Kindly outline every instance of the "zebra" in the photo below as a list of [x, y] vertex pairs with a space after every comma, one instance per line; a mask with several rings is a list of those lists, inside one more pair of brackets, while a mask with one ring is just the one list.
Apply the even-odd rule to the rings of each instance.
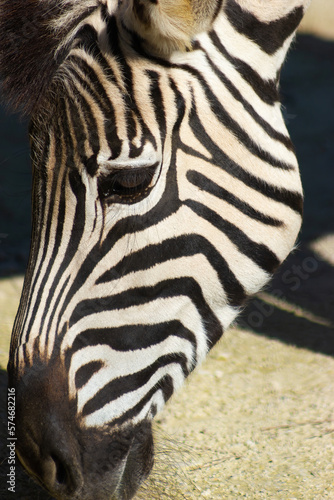
[[309, 0], [173, 0], [33, 0], [0, 0], [0, 70], [4, 94], [13, 107], [30, 116], [30, 133], [33, 176], [32, 208], [33, 218], [30, 255], [21, 299], [13, 329], [8, 367], [9, 386], [15, 390], [17, 454], [25, 469], [57, 499], [131, 499], [151, 470], [155, 456], [151, 421], [236, 319], [249, 297], [263, 287], [293, 248], [301, 226], [303, 197], [297, 159], [282, 116], [279, 91], [279, 73]]

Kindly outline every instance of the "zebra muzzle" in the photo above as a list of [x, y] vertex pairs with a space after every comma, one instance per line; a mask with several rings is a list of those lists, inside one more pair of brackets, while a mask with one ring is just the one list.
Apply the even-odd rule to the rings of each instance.
[[48, 366], [33, 367], [28, 369], [21, 379], [17, 394], [17, 454], [24, 467], [56, 500], [130, 500], [150, 473], [153, 463], [153, 441], [151, 423], [145, 420], [137, 424], [129, 424], [115, 428], [112, 424], [101, 427], [84, 427], [76, 416], [76, 403], [70, 401], [67, 390], [59, 370]]

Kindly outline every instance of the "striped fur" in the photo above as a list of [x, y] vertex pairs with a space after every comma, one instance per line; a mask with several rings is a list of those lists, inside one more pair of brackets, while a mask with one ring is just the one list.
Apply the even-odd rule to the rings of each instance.
[[[94, 7], [92, 2], [62, 2], [64, 10], [48, 21], [54, 28], [64, 38], [54, 40], [44, 81], [30, 84], [40, 88], [41, 96], [22, 103], [28, 109], [33, 109], [31, 132], [34, 175], [32, 249], [21, 302], [13, 332], [9, 368], [11, 384], [27, 388], [18, 399], [18, 410], [24, 443], [24, 402], [35, 398], [34, 383], [53, 409], [57, 379], [63, 390], [59, 411], [71, 416], [74, 435], [128, 429], [149, 422], [237, 317], [247, 298], [264, 286], [294, 245], [301, 224], [302, 192], [296, 158], [281, 113], [278, 89], [278, 74], [305, 7], [302, 1], [274, 1], [259, 12], [256, 1], [226, 0], [216, 13], [217, 1], [200, 17], [200, 1], [191, 4], [191, 18], [212, 25], [210, 30], [194, 36], [191, 27], [189, 51], [156, 51], [157, 38], [136, 27], [148, 17], [128, 8], [132, 3], [117, 6], [108, 1]], [[71, 495], [59, 480], [43, 476], [44, 483], [56, 498], [110, 498], [101, 491], [87, 464], [86, 480], [78, 481], [76, 493]], [[106, 478], [107, 490], [116, 492], [114, 498], [131, 499], [138, 484], [127, 488]], [[29, 445], [22, 445], [19, 456], [28, 469], [41, 477], [37, 462], [32, 466], [28, 458]], [[28, 98], [18, 82], [12, 98], [19, 104]], [[144, 2], [137, 2], [152, 9], [163, 9], [164, 2]], [[7, 88], [13, 76], [2, 62]], [[162, 45], [167, 35], [163, 23], [156, 26], [155, 34], [162, 30]], [[146, 465], [137, 475], [144, 478], [150, 467]], [[125, 477], [126, 465], [116, 469]], [[70, 9], [77, 9], [73, 25]], [[152, 27], [161, 18], [151, 16]], [[61, 53], [58, 65], [54, 56]]]

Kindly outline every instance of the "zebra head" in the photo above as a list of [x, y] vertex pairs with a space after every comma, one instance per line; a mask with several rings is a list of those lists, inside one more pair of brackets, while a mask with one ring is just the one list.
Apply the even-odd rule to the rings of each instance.
[[131, 499], [153, 465], [152, 419], [234, 320], [248, 296], [260, 289], [293, 247], [301, 223], [302, 195], [297, 163], [281, 114], [278, 92], [278, 74], [305, 6], [303, 0], [277, 0], [264, 4], [255, 0], [197, 1], [132, 0], [120, 2], [89, 0], [1, 1], [1, 40], [0, 67], [8, 97], [31, 114], [30, 130], [33, 171], [33, 225], [30, 258], [20, 305], [13, 331], [8, 369], [10, 386], [17, 390], [17, 452], [25, 468], [58, 499]]

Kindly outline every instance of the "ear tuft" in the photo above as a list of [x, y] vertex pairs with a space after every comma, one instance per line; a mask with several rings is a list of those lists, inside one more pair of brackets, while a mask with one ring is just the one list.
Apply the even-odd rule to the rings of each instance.
[[204, 0], [131, 0], [123, 7], [124, 13], [124, 22], [143, 39], [156, 51], [167, 54], [175, 50], [179, 50], [183, 51], [191, 47], [192, 38], [199, 32], [207, 30], [210, 26], [221, 1], [217, 0], [210, 1]]

